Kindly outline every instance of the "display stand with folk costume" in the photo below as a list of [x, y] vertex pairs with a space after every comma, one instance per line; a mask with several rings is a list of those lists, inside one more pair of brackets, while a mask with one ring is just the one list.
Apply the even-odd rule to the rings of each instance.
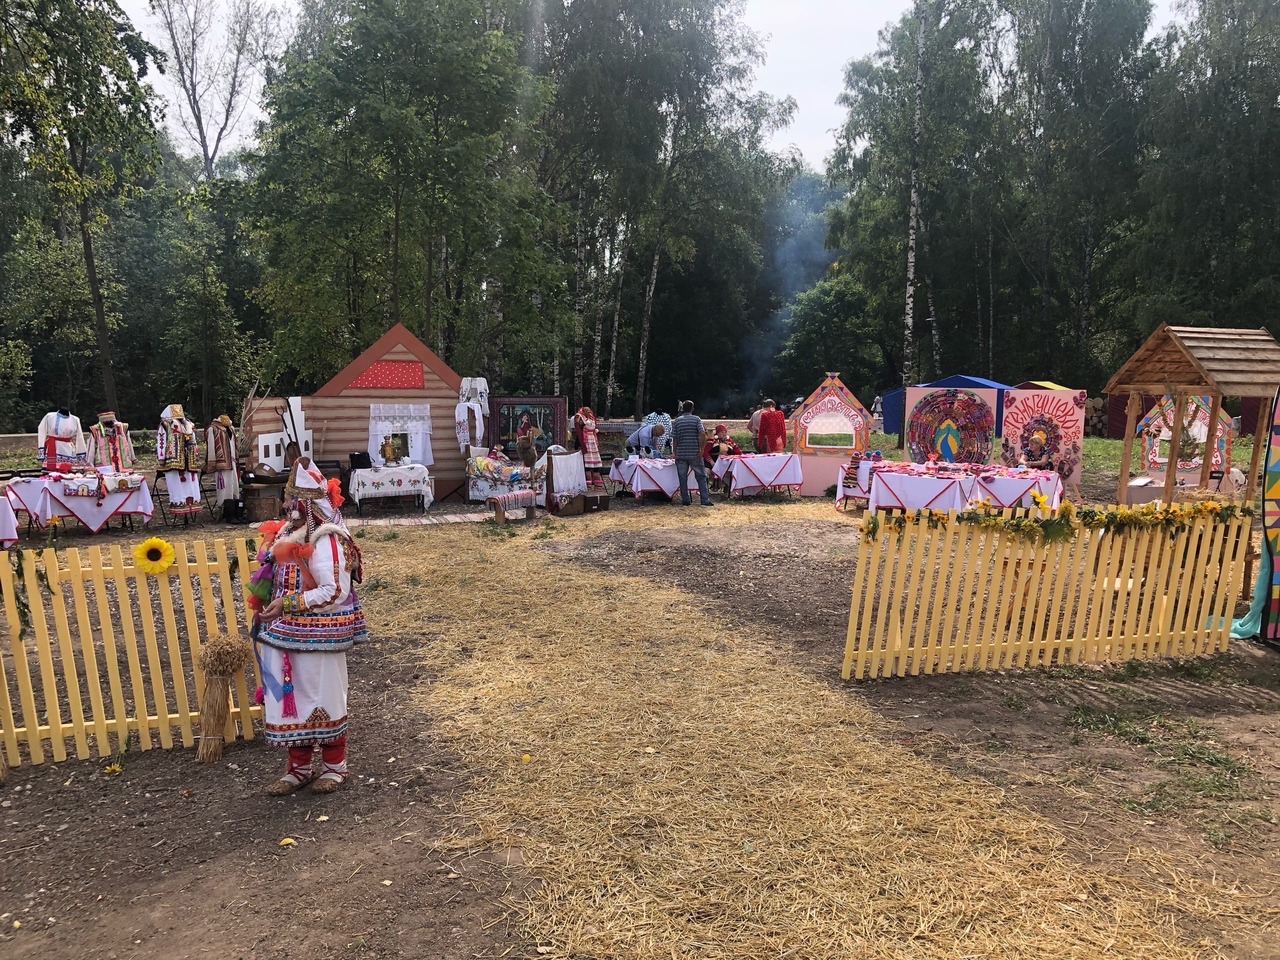
[[[347, 780], [347, 651], [366, 636], [364, 615], [353, 586], [362, 579], [360, 553], [338, 510], [342, 502], [339, 480], [327, 481], [306, 457], [295, 463], [284, 492], [290, 505], [288, 520], [262, 524], [263, 542], [258, 556], [263, 565], [249, 584], [250, 607], [263, 607], [255, 618], [254, 630], [267, 742], [289, 748], [286, 773], [266, 790], [271, 795], [286, 795], [311, 782], [314, 792], [327, 793], [338, 789]], [[318, 777], [312, 769], [314, 748], [320, 747], [322, 763]]]
[[206, 456], [203, 471], [207, 473], [214, 473], [216, 478], [216, 505], [221, 508], [222, 520], [229, 523], [239, 519], [240, 486], [239, 467], [235, 428], [229, 417], [224, 414], [215, 419], [206, 432]]
[[582, 454], [588, 484], [602, 486], [601, 470], [603, 465], [599, 448], [597, 419], [590, 407], [582, 406], [576, 413], [573, 420], [573, 426], [579, 449]]
[[194, 424], [186, 418], [181, 404], [172, 404], [165, 407], [161, 414], [161, 422], [157, 432], [157, 457], [159, 468], [165, 475], [171, 514], [182, 516], [198, 513], [201, 508], [199, 449]]
[[45, 414], [38, 427], [38, 440], [37, 461], [48, 470], [55, 470], [60, 463], [84, 463], [86, 459], [86, 444], [80, 420], [65, 407]]
[[91, 426], [88, 447], [88, 458], [90, 465], [101, 471], [119, 473], [131, 472], [134, 464], [135, 457], [128, 431], [128, 424], [118, 420], [113, 411], [104, 411], [98, 415], [98, 422]]

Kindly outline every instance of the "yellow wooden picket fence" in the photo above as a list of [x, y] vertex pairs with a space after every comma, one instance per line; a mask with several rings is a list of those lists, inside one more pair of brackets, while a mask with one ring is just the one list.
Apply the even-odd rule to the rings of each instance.
[[1079, 525], [1071, 542], [1036, 544], [1010, 531], [959, 523], [953, 510], [944, 525], [909, 522], [901, 534], [881, 512], [877, 534], [864, 533], [855, 561], [851, 609], [841, 676], [855, 679], [1204, 654], [1226, 649], [1234, 598], [1239, 593], [1251, 520], [1198, 518], [1171, 538], [1169, 531], [1149, 528], [1108, 533]]
[[[12, 767], [20, 764], [22, 745], [30, 762], [92, 756], [110, 757], [129, 750], [192, 746], [195, 742], [204, 677], [194, 666], [203, 639], [246, 622], [240, 578], [258, 567], [250, 543], [219, 541], [174, 544], [176, 561], [163, 575], [149, 576], [138, 569], [122, 547], [10, 552], [0, 559], [0, 596], [5, 614], [0, 629], [0, 746]], [[226, 741], [253, 736], [252, 720], [261, 716], [261, 708], [252, 704], [253, 677], [242, 672], [233, 679], [230, 717], [224, 731]]]

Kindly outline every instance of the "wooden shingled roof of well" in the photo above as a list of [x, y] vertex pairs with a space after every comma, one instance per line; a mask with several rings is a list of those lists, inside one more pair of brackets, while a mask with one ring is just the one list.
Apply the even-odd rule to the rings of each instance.
[[1194, 327], [1173, 327], [1162, 324], [1112, 377], [1104, 389], [1109, 394], [1135, 392], [1158, 395], [1177, 392], [1234, 397], [1272, 397], [1280, 383], [1280, 343], [1265, 329], [1237, 329]]

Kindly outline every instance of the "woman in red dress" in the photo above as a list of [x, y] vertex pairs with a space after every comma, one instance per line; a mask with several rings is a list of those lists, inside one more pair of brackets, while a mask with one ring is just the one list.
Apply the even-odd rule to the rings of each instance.
[[765, 399], [759, 423], [758, 448], [764, 453], [779, 453], [784, 451], [787, 430], [785, 414], [776, 408], [775, 402], [771, 399]]
[[597, 419], [592, 409], [584, 405], [576, 413], [573, 420], [573, 425], [579, 449], [583, 453], [584, 466], [589, 484], [597, 486], [602, 485], [601, 474], [602, 462], [598, 442], [598, 426]]

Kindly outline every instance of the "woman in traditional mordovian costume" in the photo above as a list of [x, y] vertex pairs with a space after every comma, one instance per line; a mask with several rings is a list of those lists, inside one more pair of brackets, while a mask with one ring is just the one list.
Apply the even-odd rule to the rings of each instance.
[[[263, 689], [266, 740], [289, 749], [287, 772], [267, 789], [273, 795], [287, 795], [313, 781], [312, 790], [324, 794], [338, 789], [348, 776], [345, 753], [347, 734], [347, 651], [367, 634], [363, 612], [353, 587], [362, 577], [360, 553], [339, 511], [342, 500], [338, 480], [327, 481], [306, 457], [295, 463], [284, 492], [289, 505], [288, 520], [263, 524], [259, 559], [264, 565], [250, 583], [251, 601], [271, 599], [256, 617], [257, 658]], [[322, 764], [318, 776], [312, 770], [314, 748], [320, 747]]]

